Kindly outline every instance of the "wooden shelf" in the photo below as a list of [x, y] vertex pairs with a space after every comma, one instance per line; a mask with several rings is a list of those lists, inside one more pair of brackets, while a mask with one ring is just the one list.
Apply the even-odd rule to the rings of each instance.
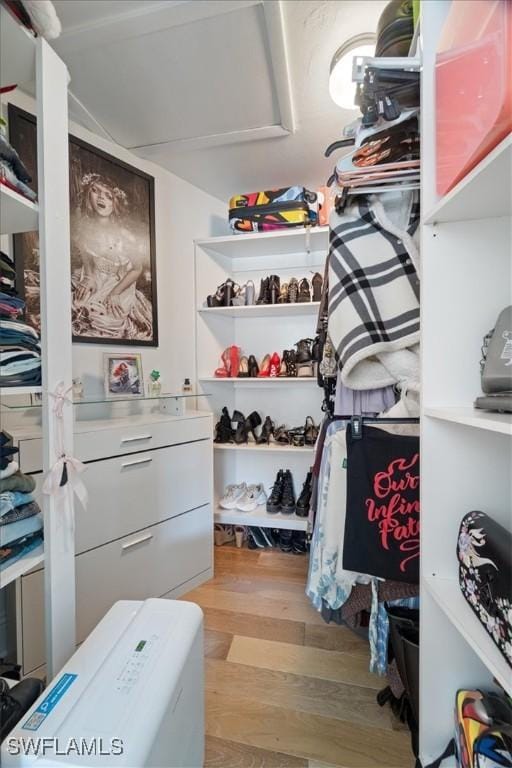
[[197, 310], [202, 316], [213, 317], [220, 316], [232, 318], [277, 317], [289, 316], [294, 317], [300, 315], [317, 315], [320, 304], [320, 302], [300, 302], [302, 303], [280, 304], [258, 305], [222, 307], [201, 307]]
[[44, 545], [42, 544], [36, 548], [25, 556], [21, 558], [0, 572], [0, 589], [2, 589], [12, 582], [43, 562], [44, 558]]
[[13, 396], [25, 395], [38, 394], [42, 393], [42, 386], [31, 386], [25, 387], [19, 386], [21, 387], [0, 387], [0, 397]]
[[196, 240], [195, 244], [203, 249], [216, 254], [230, 258], [248, 257], [304, 253], [307, 249], [307, 234], [309, 230], [309, 248], [312, 252], [317, 251], [327, 252], [329, 242], [329, 227], [298, 228], [289, 230], [233, 235]]
[[230, 525], [254, 526], [307, 531], [308, 527], [308, 518], [297, 517], [295, 514], [289, 515], [279, 513], [275, 514], [268, 513], [265, 506], [261, 506], [252, 512], [242, 512], [238, 510], [225, 510], [217, 505], [214, 515], [214, 522]]
[[268, 386], [290, 384], [317, 384], [317, 379], [315, 375], [311, 377], [264, 377], [260, 378], [254, 377], [242, 378], [200, 377], [198, 381], [212, 383], [230, 384], [236, 386], [258, 387], [263, 386]]
[[424, 580], [429, 591], [436, 602], [459, 632], [510, 696], [512, 693], [512, 669], [473, 612], [463, 596], [458, 582], [455, 578], [451, 579], [434, 576], [426, 576]]
[[512, 414], [495, 413], [479, 410], [469, 407], [425, 407], [425, 415], [429, 417], [453, 423], [512, 436]]
[[215, 451], [226, 451], [253, 452], [263, 454], [282, 454], [284, 453], [302, 455], [300, 454], [311, 455], [314, 451], [314, 447], [310, 446], [296, 447], [288, 445], [283, 445], [275, 443], [260, 445], [253, 443], [249, 443], [240, 445], [232, 444], [214, 444]]
[[0, 9], [0, 49], [1, 53], [0, 70], [0, 83], [1, 87], [26, 84], [35, 80], [35, 60], [36, 38], [14, 18], [3, 5]]
[[423, 224], [432, 224], [509, 216], [512, 212], [512, 134], [510, 134], [496, 147], [464, 178], [449, 192], [443, 197], [423, 219]]
[[38, 205], [2, 184], [0, 186], [0, 234], [13, 234], [38, 230]]

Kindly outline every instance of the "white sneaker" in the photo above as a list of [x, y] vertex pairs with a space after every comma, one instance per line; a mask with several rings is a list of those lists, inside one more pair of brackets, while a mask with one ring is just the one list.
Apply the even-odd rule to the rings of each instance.
[[238, 485], [234, 484], [227, 485], [223, 497], [219, 501], [219, 506], [225, 509], [236, 509], [238, 500], [246, 494], [247, 487], [245, 482]]
[[267, 499], [263, 484], [254, 484], [247, 487], [244, 495], [239, 498], [236, 504], [236, 508], [241, 511], [246, 512], [254, 511], [257, 507], [266, 503]]

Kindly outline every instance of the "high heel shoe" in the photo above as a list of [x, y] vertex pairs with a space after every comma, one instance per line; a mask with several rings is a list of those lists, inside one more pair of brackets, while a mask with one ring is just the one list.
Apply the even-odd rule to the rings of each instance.
[[279, 376], [284, 377], [288, 377], [292, 378], [297, 376], [296, 357], [295, 350], [284, 350], [281, 365]]
[[290, 440], [289, 433], [284, 424], [277, 427], [274, 431], [274, 438], [275, 442], [282, 444], [290, 444]]
[[270, 359], [271, 361], [270, 355], [266, 354], [262, 360], [259, 368], [258, 377], [269, 377], [270, 373]]
[[279, 299], [280, 291], [280, 278], [276, 275], [271, 275], [269, 279], [269, 284], [270, 304], [277, 304]]
[[281, 360], [277, 352], [274, 352], [270, 359], [270, 364], [269, 377], [274, 378], [278, 377], [280, 373]]
[[240, 359], [239, 369], [238, 376], [240, 378], [245, 378], [249, 377], [249, 368], [248, 361], [247, 357], [243, 356]]
[[235, 283], [232, 279], [228, 279], [221, 287], [223, 288], [222, 297], [222, 306], [231, 306], [232, 302], [232, 299], [235, 294]]
[[240, 355], [241, 351], [240, 347], [233, 345], [229, 348], [230, 371], [229, 374], [230, 377], [234, 378], [238, 377], [240, 366]]
[[280, 304], [288, 303], [288, 283], [285, 282], [281, 284], [280, 293], [278, 301], [279, 305]]
[[259, 297], [258, 295], [257, 304], [259, 305], [270, 304], [269, 283], [269, 278], [261, 278]]
[[297, 303], [299, 292], [299, 286], [297, 278], [292, 277], [289, 282], [288, 287], [288, 303]]
[[231, 347], [224, 350], [221, 356], [221, 358], [223, 365], [215, 370], [214, 376], [220, 378], [225, 378], [230, 376], [231, 365], [230, 358], [230, 351]]
[[311, 301], [310, 288], [309, 281], [305, 278], [303, 278], [300, 283], [299, 289], [298, 302], [301, 303], [306, 303]]
[[235, 410], [233, 414], [232, 420], [236, 425], [236, 429], [234, 433], [233, 437], [235, 444], [239, 445], [248, 442], [248, 435], [247, 420], [243, 414], [239, 411]]
[[275, 427], [274, 423], [268, 415], [265, 420], [260, 434], [256, 441], [258, 445], [266, 444], [268, 445], [272, 436], [274, 432]]
[[259, 441], [255, 431], [257, 427], [261, 425], [262, 422], [261, 417], [258, 412], [254, 411], [247, 417], [245, 424], [246, 426], [247, 432], [252, 434], [255, 444]]
[[248, 306], [256, 304], [255, 297], [255, 286], [253, 280], [248, 280], [245, 286], [245, 305]]
[[257, 377], [259, 373], [259, 368], [258, 364], [254, 355], [250, 355], [248, 361], [248, 365], [249, 377]]
[[233, 442], [234, 431], [232, 427], [232, 421], [227, 408], [223, 406], [221, 416], [215, 427], [215, 435], [214, 442], [218, 444], [224, 444]]
[[313, 276], [311, 280], [311, 284], [313, 289], [312, 302], [321, 302], [322, 291], [323, 279], [320, 273], [316, 272]]
[[318, 435], [319, 431], [319, 427], [316, 426], [312, 417], [307, 415], [305, 422], [304, 428], [304, 432], [305, 444], [309, 446], [313, 446], [316, 442]]
[[313, 376], [313, 365], [311, 345], [313, 340], [311, 339], [302, 339], [296, 343], [297, 351], [296, 355], [297, 375], [299, 377], [308, 377]]

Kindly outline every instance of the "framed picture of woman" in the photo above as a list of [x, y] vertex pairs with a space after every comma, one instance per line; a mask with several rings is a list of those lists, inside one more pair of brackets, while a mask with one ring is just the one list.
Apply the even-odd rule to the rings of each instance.
[[[72, 323], [73, 342], [141, 346], [158, 346], [157, 296], [155, 253], [154, 208], [154, 178], [70, 134], [69, 142], [71, 259]], [[27, 304], [27, 321], [36, 326], [40, 324], [39, 301], [37, 233], [25, 233], [14, 237], [15, 259], [20, 293], [23, 286]], [[9, 104], [10, 140], [26, 164], [37, 186], [36, 125], [34, 116]]]

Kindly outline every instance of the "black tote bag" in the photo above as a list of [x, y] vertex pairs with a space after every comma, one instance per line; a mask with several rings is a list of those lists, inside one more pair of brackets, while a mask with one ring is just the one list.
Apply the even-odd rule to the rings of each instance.
[[394, 435], [383, 430], [367, 426], [362, 427], [362, 437], [355, 437], [349, 424], [346, 435], [347, 445], [347, 504], [343, 552], [343, 565], [344, 569], [387, 579], [412, 583], [419, 583], [419, 537], [420, 515], [419, 492], [419, 437]]

